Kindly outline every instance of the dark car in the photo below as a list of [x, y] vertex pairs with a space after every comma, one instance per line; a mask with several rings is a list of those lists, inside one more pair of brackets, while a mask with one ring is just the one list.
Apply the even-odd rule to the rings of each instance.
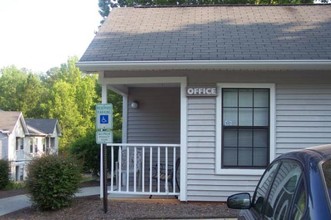
[[241, 209], [239, 219], [289, 219], [293, 220], [304, 219], [320, 220], [325, 219], [331, 219], [330, 203], [331, 185], [331, 144], [309, 148], [283, 154], [274, 160], [266, 169], [257, 186], [252, 198], [249, 193], [241, 193], [230, 196], [227, 201], [228, 208]]

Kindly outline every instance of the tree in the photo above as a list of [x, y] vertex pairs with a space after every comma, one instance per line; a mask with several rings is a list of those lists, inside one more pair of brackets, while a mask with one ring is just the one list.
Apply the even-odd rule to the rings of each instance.
[[[0, 71], [0, 109], [10, 111], [22, 111], [25, 118], [58, 118], [63, 134], [60, 143], [60, 152], [67, 152], [71, 145], [85, 138], [93, 138], [93, 143], [96, 140], [90, 134], [95, 132], [95, 104], [101, 102], [101, 88], [98, 84], [96, 74], [86, 74], [81, 72], [76, 66], [77, 58], [73, 57], [68, 59], [67, 63], [63, 64], [59, 67], [55, 67], [51, 69], [44, 75], [38, 75], [23, 69], [18, 69], [14, 66], [5, 68]], [[113, 104], [114, 110], [114, 138], [118, 143], [121, 139], [122, 107], [122, 96], [110, 91], [108, 94], [108, 100]]]
[[308, 3], [312, 4], [314, 0], [99, 0], [99, 12], [103, 19], [101, 22], [102, 23], [109, 14], [112, 8], [117, 7], [123, 7], [140, 6], [138, 5], [145, 6], [149, 6], [172, 5], [205, 5], [228, 4], [249, 4], [253, 5], [260, 4], [308, 4]]
[[45, 112], [44, 105], [47, 99], [46, 99], [48, 91], [47, 91], [46, 87], [43, 86], [41, 81], [39, 77], [33, 74], [29, 74], [23, 87], [22, 100], [21, 110], [26, 118], [44, 118], [47, 114], [47, 112]]
[[0, 85], [0, 107], [2, 110], [19, 111], [20, 111], [22, 104], [22, 96], [24, 92], [24, 86], [27, 79], [27, 73], [23, 71], [18, 69], [14, 66], [10, 66], [1, 70]]
[[70, 58], [67, 63], [62, 65], [60, 69], [53, 69], [53, 73], [46, 78], [51, 80], [47, 83], [51, 88], [50, 99], [48, 104], [49, 112], [49, 117], [59, 119], [59, 120], [63, 135], [61, 141], [60, 149], [65, 150], [65, 148], [69, 148], [71, 144], [81, 137], [85, 136], [90, 129], [94, 131], [95, 115], [95, 104], [99, 98], [97, 94], [96, 85], [97, 79], [95, 75], [88, 75], [81, 72], [75, 65], [77, 58]]
[[42, 108], [46, 91], [38, 75], [31, 73], [24, 69], [18, 69], [14, 66], [10, 66], [1, 70], [0, 83], [0, 107], [2, 110], [15, 111], [22, 111], [25, 117], [31, 118], [44, 116], [46, 111]]

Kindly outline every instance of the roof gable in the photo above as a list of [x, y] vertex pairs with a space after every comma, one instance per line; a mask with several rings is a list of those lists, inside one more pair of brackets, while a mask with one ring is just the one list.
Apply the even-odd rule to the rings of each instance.
[[122, 62], [194, 60], [242, 60], [246, 61], [257, 60], [331, 60], [331, 5], [299, 5], [295, 6], [227, 6], [205, 7], [180, 7], [158, 8], [122, 8], [114, 9], [91, 43], [82, 57], [79, 63], [101, 61]]
[[51, 133], [52, 135], [56, 128], [60, 136], [60, 132], [58, 126], [58, 120], [56, 119], [26, 119], [26, 123], [28, 126], [29, 130], [31, 134], [37, 134], [41, 135], [43, 134], [47, 135]]
[[21, 112], [9, 111], [0, 111], [0, 132], [3, 133], [12, 133], [14, 129], [18, 122], [22, 123], [23, 128], [26, 133], [28, 132], [27, 129], [23, 116]]

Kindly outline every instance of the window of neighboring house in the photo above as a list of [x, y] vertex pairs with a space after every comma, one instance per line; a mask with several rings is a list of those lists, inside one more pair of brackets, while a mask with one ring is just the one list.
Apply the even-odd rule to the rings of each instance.
[[42, 140], [43, 148], [43, 152], [47, 151], [46, 150], [46, 141], [44, 137]]
[[18, 181], [23, 181], [24, 178], [23, 173], [23, 167], [22, 167], [18, 165], [15, 167], [15, 180]]
[[50, 147], [53, 148], [55, 147], [55, 138], [53, 136], [50, 141], [51, 141], [51, 143]]
[[30, 149], [30, 153], [33, 153], [33, 139], [30, 139], [29, 141]]
[[19, 166], [15, 166], [15, 180], [18, 181], [19, 179]]
[[217, 146], [218, 146], [217, 155], [218, 171], [229, 169], [233, 170], [248, 169], [260, 169], [259, 172], [269, 164], [270, 158], [270, 146], [271, 140], [270, 135], [271, 119], [270, 121], [271, 103], [271, 91], [273, 86], [269, 84], [265, 86], [257, 84], [248, 84], [244, 86], [239, 84], [224, 86], [220, 89], [220, 94], [218, 98], [218, 105], [217, 109], [218, 113]]
[[20, 147], [21, 150], [24, 150], [24, 140], [25, 139], [21, 138], [21, 142]]
[[16, 137], [16, 152], [19, 148], [19, 139], [20, 138]]
[[17, 137], [16, 138], [16, 151], [20, 149], [21, 150], [25, 149], [24, 148], [23, 138]]

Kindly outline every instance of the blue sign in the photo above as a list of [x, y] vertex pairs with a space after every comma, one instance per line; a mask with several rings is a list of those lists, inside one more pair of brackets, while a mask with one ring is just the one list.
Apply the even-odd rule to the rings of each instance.
[[108, 124], [109, 122], [109, 115], [100, 115], [100, 124]]

